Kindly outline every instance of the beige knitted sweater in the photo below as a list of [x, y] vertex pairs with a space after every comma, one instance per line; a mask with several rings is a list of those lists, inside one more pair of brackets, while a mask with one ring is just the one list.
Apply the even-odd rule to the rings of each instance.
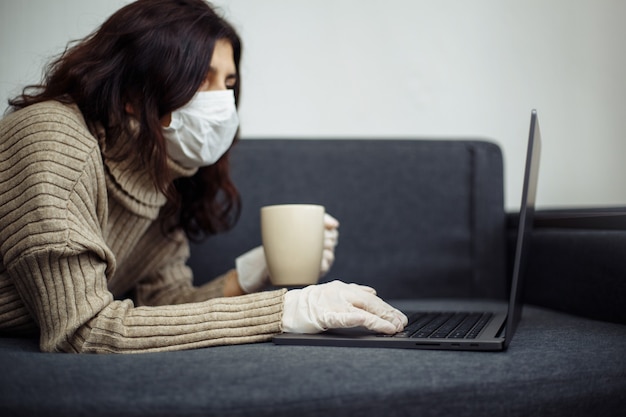
[[[186, 238], [180, 231], [164, 237], [157, 216], [166, 199], [155, 188], [147, 173], [138, 172], [131, 164], [115, 162], [103, 158], [98, 139], [90, 133], [80, 112], [74, 107], [54, 102], [31, 105], [0, 120], [0, 334], [39, 329], [42, 351], [121, 353], [188, 349], [217, 345], [264, 341], [280, 331], [284, 291], [272, 291], [231, 298], [221, 297], [225, 275], [201, 287], [193, 287], [191, 271], [185, 264], [189, 252]], [[177, 176], [194, 174], [170, 163]], [[133, 292], [135, 301], [116, 299], [129, 291]]]

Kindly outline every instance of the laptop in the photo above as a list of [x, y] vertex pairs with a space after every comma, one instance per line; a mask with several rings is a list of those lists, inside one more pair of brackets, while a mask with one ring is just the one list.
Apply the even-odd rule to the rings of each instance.
[[[335, 329], [317, 334], [306, 334], [284, 333], [275, 336], [272, 341], [278, 345], [336, 346], [351, 347], [374, 347], [484, 351], [503, 351], [509, 346], [521, 317], [522, 309], [522, 287], [527, 258], [530, 233], [533, 224], [541, 147], [541, 138], [536, 110], [532, 110], [531, 116], [521, 205], [510, 294], [507, 306], [489, 311], [465, 309], [458, 311], [421, 311], [405, 312], [410, 321], [403, 331], [393, 335], [377, 334], [362, 328], [344, 329]], [[458, 299], [455, 303], [469, 305]]]

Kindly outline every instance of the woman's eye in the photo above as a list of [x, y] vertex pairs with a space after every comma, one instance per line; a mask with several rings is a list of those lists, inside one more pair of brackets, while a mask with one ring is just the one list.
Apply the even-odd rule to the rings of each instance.
[[230, 89], [234, 89], [235, 88], [237, 84], [237, 80], [236, 76], [231, 76], [226, 79], [225, 84], [226, 88]]

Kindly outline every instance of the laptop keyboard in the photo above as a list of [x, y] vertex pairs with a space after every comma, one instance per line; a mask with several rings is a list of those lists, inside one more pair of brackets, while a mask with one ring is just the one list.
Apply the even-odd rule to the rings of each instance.
[[394, 337], [425, 338], [472, 339], [477, 337], [480, 332], [492, 317], [493, 313], [415, 313], [409, 317], [409, 323], [404, 330], [394, 335]]

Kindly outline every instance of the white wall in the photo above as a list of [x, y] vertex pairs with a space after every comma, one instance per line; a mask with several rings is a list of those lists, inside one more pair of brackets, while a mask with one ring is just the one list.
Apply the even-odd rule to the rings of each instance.
[[[243, 137], [399, 137], [474, 137], [491, 139], [502, 146], [505, 156], [507, 209], [519, 206], [525, 144], [531, 108], [538, 108], [544, 143], [538, 200], [540, 207], [611, 205], [626, 205], [626, 165], [621, 161], [626, 153], [626, 50], [623, 44], [626, 37], [626, 2], [619, 0], [438, 0], [215, 0], [229, 20], [238, 28], [244, 40], [243, 85], [241, 112]], [[122, 4], [124, 0], [0, 0], [0, 99], [4, 102], [25, 83], [37, 81], [48, 57], [61, 51], [68, 40], [85, 36]]]

